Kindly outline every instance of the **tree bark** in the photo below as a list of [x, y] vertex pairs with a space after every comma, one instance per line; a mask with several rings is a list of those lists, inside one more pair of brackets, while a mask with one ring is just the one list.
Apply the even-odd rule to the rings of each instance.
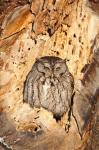
[[[99, 103], [99, 8], [99, 1], [89, 0], [40, 0], [26, 0], [22, 1], [18, 0], [1, 0], [0, 3], [0, 149], [23, 150], [52, 150], [56, 149], [61, 150], [99, 150], [99, 109], [98, 111]], [[27, 104], [23, 103], [23, 94], [24, 84], [27, 75], [36, 59], [43, 56], [57, 56], [67, 60], [67, 64], [70, 71], [73, 76], [75, 82], [71, 108], [72, 112], [68, 119], [68, 112], [63, 116], [61, 120], [57, 122], [53, 117], [52, 113], [42, 108], [32, 108]], [[68, 132], [64, 129], [69, 125]]]

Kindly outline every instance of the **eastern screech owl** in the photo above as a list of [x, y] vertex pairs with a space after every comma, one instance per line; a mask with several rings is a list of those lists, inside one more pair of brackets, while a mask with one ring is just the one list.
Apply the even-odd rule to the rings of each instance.
[[73, 87], [74, 83], [72, 75], [70, 73], [66, 64], [66, 60], [64, 60], [58, 57], [50, 56], [46, 56], [37, 60], [34, 64], [31, 70], [27, 76], [24, 86], [24, 102], [30, 103], [29, 104], [33, 107], [38, 107], [36, 108], [42, 107], [52, 112], [54, 116], [55, 115], [58, 116], [62, 116], [68, 110], [70, 105], [71, 105], [71, 98], [73, 91]]

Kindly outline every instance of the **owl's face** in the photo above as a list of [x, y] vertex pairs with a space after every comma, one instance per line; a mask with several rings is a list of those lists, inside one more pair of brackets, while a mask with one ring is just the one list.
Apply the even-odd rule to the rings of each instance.
[[37, 63], [37, 67], [39, 72], [43, 73], [45, 76], [46, 77], [51, 77], [49, 78], [54, 77], [59, 77], [63, 75], [68, 69], [66, 63], [66, 61], [56, 57], [56, 59], [50, 59], [49, 61], [49, 57], [46, 57], [46, 59], [44, 58], [45, 59], [41, 58], [39, 61], [39, 63]]

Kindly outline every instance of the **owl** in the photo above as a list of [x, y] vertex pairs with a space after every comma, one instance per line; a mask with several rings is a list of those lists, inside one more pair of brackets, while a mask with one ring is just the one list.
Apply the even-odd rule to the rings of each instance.
[[30, 104], [30, 106], [38, 108], [42, 107], [51, 112], [52, 112], [54, 117], [56, 116], [56, 118], [62, 116], [68, 111], [71, 104], [71, 99], [73, 91], [73, 87], [74, 83], [73, 77], [69, 71], [69, 70], [66, 64], [66, 60], [64, 60], [58, 57], [50, 56], [47, 56], [43, 57], [39, 58], [41, 59], [37, 59], [33, 66], [31, 70], [28, 74], [26, 78], [26, 80], [24, 84], [24, 92], [23, 90], [24, 97], [23, 95], [24, 102], [26, 102]]

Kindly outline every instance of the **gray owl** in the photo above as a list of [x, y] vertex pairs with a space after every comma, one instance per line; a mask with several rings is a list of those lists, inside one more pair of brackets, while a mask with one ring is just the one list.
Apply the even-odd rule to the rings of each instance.
[[71, 99], [73, 91], [73, 87], [74, 83], [72, 75], [70, 73], [66, 64], [66, 60], [64, 60], [58, 57], [50, 56], [46, 56], [36, 60], [31, 70], [27, 76], [24, 86], [24, 102], [26, 102], [30, 104], [30, 106], [39, 108], [42, 107], [52, 112], [54, 116], [62, 117], [61, 116], [68, 111], [71, 104]]

